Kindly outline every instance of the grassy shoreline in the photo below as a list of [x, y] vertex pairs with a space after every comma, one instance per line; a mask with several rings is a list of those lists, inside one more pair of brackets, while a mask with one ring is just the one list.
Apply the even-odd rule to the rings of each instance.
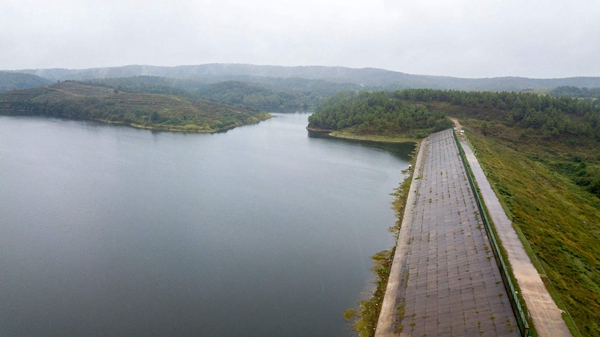
[[[353, 327], [360, 337], [369, 337], [374, 336], [376, 329], [391, 270], [396, 248], [396, 243], [391, 249], [382, 251], [372, 256], [373, 266], [371, 269], [376, 277], [375, 283], [376, 287], [371, 297], [364, 301], [359, 302], [359, 306], [358, 311], [353, 308], [349, 309], [344, 312], [344, 318], [349, 321], [354, 321]], [[406, 202], [412, 181], [414, 171], [404, 171], [410, 173], [400, 184], [391, 195], [395, 196], [392, 206], [397, 218], [395, 225], [387, 229], [394, 234], [397, 243], [406, 205]], [[416, 158], [414, 154], [410, 164], [414, 165]], [[413, 153], [418, 153], [418, 145]]]
[[307, 127], [307, 130], [311, 132], [326, 134], [331, 137], [343, 139], [359, 140], [364, 141], [386, 143], [419, 143], [420, 139], [406, 135], [397, 135], [393, 136], [379, 135], [360, 135], [352, 132], [346, 131], [338, 131], [328, 130], [316, 128]]
[[419, 139], [413, 138], [406, 136], [394, 136], [372, 135], [359, 135], [352, 133], [340, 131], [334, 131], [329, 133], [330, 136], [337, 138], [349, 139], [367, 141], [375, 142], [396, 143], [406, 143], [410, 142], [414, 143], [419, 142]]
[[0, 114], [18, 116], [35, 115], [97, 121], [110, 124], [130, 126], [135, 128], [162, 131], [200, 133], [212, 133], [227, 130], [238, 126], [255, 123], [271, 118], [270, 114], [259, 110], [196, 99], [189, 99], [173, 95], [145, 93], [129, 93], [105, 87], [69, 81], [65, 81], [48, 86], [25, 90], [17, 90], [0, 94]]
[[104, 123], [108, 124], [119, 125], [127, 126], [139, 129], [143, 129], [155, 131], [177, 132], [190, 133], [214, 133], [226, 131], [240, 126], [256, 124], [274, 117], [266, 112], [264, 115], [260, 116], [262, 118], [254, 118], [257, 119], [250, 122], [244, 123], [240, 123], [222, 128], [216, 129], [204, 129], [199, 126], [195, 127], [183, 126], [166, 125], [154, 124], [148, 125], [125, 122], [126, 121], [114, 121], [103, 119], [90, 119], [90, 120]]

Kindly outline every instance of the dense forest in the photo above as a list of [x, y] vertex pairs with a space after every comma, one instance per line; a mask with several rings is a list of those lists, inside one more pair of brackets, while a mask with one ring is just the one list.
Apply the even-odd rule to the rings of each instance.
[[556, 97], [526, 93], [506, 92], [480, 92], [448, 91], [425, 89], [413, 89], [395, 92], [392, 96], [398, 99], [414, 102], [437, 102], [448, 103], [454, 106], [465, 108], [461, 113], [484, 120], [494, 120], [503, 123], [508, 126], [517, 126], [528, 129], [534, 129], [543, 136], [548, 137], [560, 135], [586, 136], [600, 139], [600, 109], [590, 102], [564, 97]]
[[425, 137], [428, 133], [442, 130], [451, 127], [452, 123], [442, 111], [430, 109], [423, 105], [411, 104], [397, 98], [394, 93], [380, 92], [369, 93], [365, 92], [343, 92], [325, 100], [318, 107], [316, 113], [309, 117], [309, 129], [316, 130], [341, 130], [348, 129], [357, 134], [383, 134], [387, 135], [400, 134], [409, 134], [415, 137]]
[[194, 100], [171, 95], [136, 93], [122, 92], [118, 90], [99, 85], [88, 85], [76, 82], [67, 81], [56, 84], [33, 89], [12, 91], [0, 95], [0, 114], [9, 115], [36, 115], [88, 119], [132, 125], [136, 127], [176, 131], [195, 132], [213, 132], [227, 129], [244, 124], [253, 123], [269, 118], [268, 114], [258, 110], [239, 107], [202, 100]]

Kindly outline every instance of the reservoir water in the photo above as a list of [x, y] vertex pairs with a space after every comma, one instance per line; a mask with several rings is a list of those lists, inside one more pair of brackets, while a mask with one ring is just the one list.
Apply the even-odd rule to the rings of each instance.
[[403, 179], [401, 171], [407, 167], [412, 144], [387, 145], [309, 136], [306, 128], [308, 114], [279, 114], [265, 122], [212, 135], [156, 132], [90, 122], [42, 118], [0, 117], [0, 336], [350, 336], [352, 327], [343, 319], [342, 312], [368, 297], [373, 285], [370, 256], [393, 245], [393, 236], [386, 230], [395, 223], [390, 195]]

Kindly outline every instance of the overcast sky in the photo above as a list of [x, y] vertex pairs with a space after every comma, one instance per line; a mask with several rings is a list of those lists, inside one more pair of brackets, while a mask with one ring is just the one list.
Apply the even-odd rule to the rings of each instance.
[[548, 0], [540, 1], [518, 0], [372, 0], [366, 1], [344, 0], [270, 0], [266, 1], [210, 0], [0, 0], [0, 69], [9, 70], [29, 68], [87, 68], [137, 64], [170, 66], [212, 63], [238, 63], [284, 65], [314, 65], [381, 68], [415, 74], [442, 75], [466, 77], [521, 76], [543, 78], [579, 76], [600, 76], [600, 0]]

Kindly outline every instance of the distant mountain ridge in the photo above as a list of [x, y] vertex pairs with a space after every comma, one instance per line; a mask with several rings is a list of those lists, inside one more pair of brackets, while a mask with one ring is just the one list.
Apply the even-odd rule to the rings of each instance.
[[600, 87], [600, 77], [578, 77], [547, 79], [538, 79], [518, 77], [504, 77], [471, 79], [443, 76], [415, 75], [375, 68], [363, 68], [359, 69], [343, 67], [311, 66], [281, 66], [238, 64], [217, 64], [212, 64], [177, 66], [171, 67], [140, 65], [131, 65], [119, 67], [94, 68], [86, 69], [32, 69], [20, 70], [15, 72], [30, 74], [54, 81], [71, 80], [87, 80], [139, 76], [156, 76], [183, 79], [198, 79], [208, 84], [227, 80], [250, 81], [263, 83], [267, 80], [272, 81], [279, 78], [299, 78], [313, 80], [321, 80], [336, 83], [344, 83], [391, 90], [409, 88], [449, 89], [471, 91], [518, 91], [530, 89], [535, 90], [545, 90], [563, 86], [586, 87]]

